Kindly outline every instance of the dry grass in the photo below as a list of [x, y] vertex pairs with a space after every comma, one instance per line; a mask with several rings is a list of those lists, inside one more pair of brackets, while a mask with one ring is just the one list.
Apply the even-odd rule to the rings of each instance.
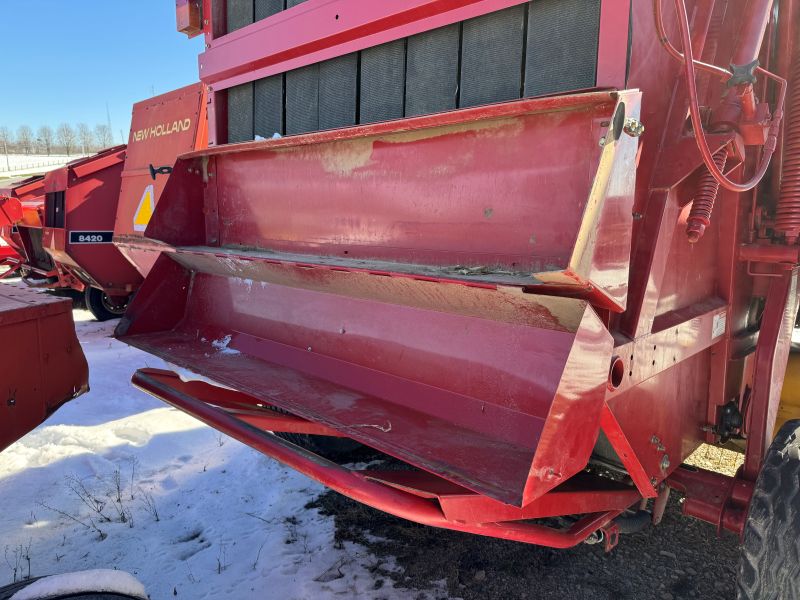
[[738, 452], [714, 446], [707, 444], [703, 444], [691, 455], [685, 461], [686, 464], [728, 475], [733, 476], [738, 468], [744, 462], [744, 455]]

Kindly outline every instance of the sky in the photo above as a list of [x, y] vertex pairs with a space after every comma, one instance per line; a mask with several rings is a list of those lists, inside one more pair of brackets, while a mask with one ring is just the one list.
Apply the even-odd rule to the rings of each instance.
[[73, 125], [84, 121], [92, 127], [99, 123], [106, 123], [108, 105], [115, 141], [127, 142], [133, 103], [195, 82], [198, 78], [197, 56], [203, 51], [202, 35], [190, 40], [175, 30], [175, 0], [0, 0], [0, 25], [2, 29], [2, 42], [0, 46], [0, 126], [6, 125], [15, 132], [20, 125], [27, 124], [35, 131], [42, 125], [49, 125], [55, 129], [62, 121]]

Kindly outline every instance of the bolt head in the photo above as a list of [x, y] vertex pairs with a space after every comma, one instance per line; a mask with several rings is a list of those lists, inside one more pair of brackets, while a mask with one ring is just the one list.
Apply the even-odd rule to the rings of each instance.
[[643, 124], [637, 119], [633, 118], [627, 118], [624, 123], [623, 127], [623, 131], [627, 134], [632, 137], [638, 137], [643, 134], [645, 129]]

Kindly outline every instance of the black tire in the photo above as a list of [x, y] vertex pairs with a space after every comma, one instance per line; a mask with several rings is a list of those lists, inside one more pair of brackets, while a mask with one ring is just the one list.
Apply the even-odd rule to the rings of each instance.
[[18, 591], [23, 589], [35, 581], [39, 579], [38, 577], [27, 580], [19, 581], [0, 588], [0, 600], [8, 600]]
[[[64, 596], [49, 596], [47, 600], [57, 600], [61, 599], [68, 600], [137, 600], [136, 598], [122, 594], [99, 592], [88, 592], [84, 593], [70, 594]], [[35, 577], [30, 579], [14, 583], [0, 588], [0, 600], [9, 600], [17, 592], [27, 587], [39, 579], [41, 577]]]
[[87, 286], [85, 290], [85, 302], [88, 309], [95, 317], [99, 321], [105, 321], [121, 317], [124, 313], [127, 305], [127, 300], [122, 304], [116, 304], [101, 290], [97, 288]]
[[784, 423], [770, 446], [756, 483], [744, 534], [744, 542], [738, 575], [737, 594], [738, 600], [794, 600], [800, 598], [800, 419]]

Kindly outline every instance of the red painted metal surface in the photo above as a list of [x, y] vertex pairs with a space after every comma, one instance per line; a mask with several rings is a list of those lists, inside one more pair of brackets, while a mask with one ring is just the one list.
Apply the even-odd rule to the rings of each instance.
[[[400, 3], [371, 2], [367, 0], [307, 0], [298, 5], [221, 37], [213, 35], [213, 23], [206, 27], [207, 50], [199, 58], [200, 79], [216, 91], [353, 52], [520, 4], [526, 0], [410, 0]], [[599, 87], [612, 87], [621, 89], [625, 87], [625, 58], [627, 51], [626, 37], [618, 32], [627, 30], [630, 0], [604, 0], [600, 18], [607, 24], [601, 33], [598, 72]]]
[[[198, 83], [145, 100], [134, 105], [120, 192], [113, 229], [115, 239], [142, 235], [169, 177], [168, 173], [152, 175], [151, 169], [171, 169], [178, 155], [191, 151], [207, 147], [206, 95], [204, 84]], [[126, 251], [123, 247], [123, 252], [141, 275], [146, 276], [157, 256], [157, 252], [147, 251]]]
[[[141, 276], [111, 242], [125, 155], [126, 146], [116, 146], [89, 157], [76, 160], [62, 168], [47, 173], [44, 182], [44, 190], [46, 194], [45, 215], [52, 214], [49, 221], [46, 215], [41, 243], [56, 263], [75, 275], [74, 279], [62, 277], [59, 283], [62, 287], [74, 287], [82, 291], [84, 284], [105, 290], [111, 296], [126, 298], [141, 283]], [[63, 204], [58, 205], [57, 194], [63, 194]], [[90, 236], [86, 242], [79, 239], [81, 235]], [[64, 211], [61, 217], [56, 216], [59, 210]]]
[[730, 477], [714, 472], [692, 467], [681, 467], [673, 472], [667, 481], [669, 486], [683, 493], [686, 497], [682, 505], [683, 514], [715, 524], [719, 534], [724, 530], [730, 531], [740, 536], [743, 535], [750, 500], [753, 490], [753, 480], [748, 480], [738, 477]]
[[[87, 286], [101, 289], [114, 301], [122, 304], [136, 290], [158, 254], [151, 252], [122, 253], [112, 242], [114, 236], [130, 237], [140, 236], [156, 204], [177, 154], [206, 146], [205, 92], [202, 84], [196, 84], [137, 103], [133, 108], [129, 145], [111, 148], [88, 158], [80, 159], [47, 174], [44, 180], [44, 190], [48, 195], [44, 213], [57, 202], [56, 193], [64, 193], [62, 222], [45, 222], [41, 245], [55, 262], [53, 273], [45, 274], [38, 270], [40, 275], [55, 279], [47, 285], [58, 287], [69, 287], [81, 291]], [[151, 174], [151, 167], [155, 170], [161, 169], [161, 174]]]
[[[137, 385], [345, 494], [415, 521], [563, 547], [565, 537], [476, 528], [474, 524], [577, 514], [583, 540], [591, 527], [614, 533], [610, 518], [640, 498], [657, 497], [661, 508], [669, 485], [685, 494], [685, 513], [740, 533], [751, 488], [768, 441], [796, 304], [796, 251], [772, 237], [774, 200], [758, 186], [775, 149], [792, 46], [773, 42], [792, 38], [791, 11], [769, 12], [770, 2], [726, 3], [675, 0], [673, 12], [653, 3], [603, 2], [597, 84], [633, 91], [560, 95], [197, 152], [181, 157], [144, 237], [124, 242], [131, 249], [163, 252], [117, 331], [122, 339], [237, 390], [223, 402], [215, 389], [172, 385], [167, 375], [137, 374]], [[208, 50], [201, 58], [201, 78], [219, 90], [458, 20], [470, 11], [499, 9], [514, 2], [408, 2], [392, 5], [313, 0], [224, 36], [219, 3], [204, 2]], [[398, 457], [416, 468], [409, 474], [353, 474], [328, 464], [253, 427], [305, 427], [309, 421]], [[701, 443], [726, 437], [747, 439], [746, 465], [735, 479], [678, 467]], [[746, 56], [760, 57], [756, 83], [733, 92], [743, 110], [726, 107], [727, 65]], [[744, 415], [745, 426], [727, 431], [719, 415], [732, 398]], [[694, 199], [705, 230], [692, 244], [684, 235]], [[772, 180], [791, 174], [791, 155], [779, 152]], [[259, 413], [259, 402], [294, 414], [292, 422]], [[709, 221], [710, 197], [706, 174], [722, 183]], [[626, 473], [632, 485], [597, 476], [600, 468]], [[725, 131], [704, 131], [704, 123], [726, 123]], [[724, 167], [708, 161], [722, 151], [728, 158]]]
[[[8, 246], [14, 250], [14, 254], [7, 258], [6, 263], [10, 268], [5, 276], [15, 275], [20, 270], [24, 276], [36, 270], [40, 266], [35, 254], [36, 248], [33, 247], [31, 229], [40, 230], [44, 204], [43, 176], [35, 176], [3, 184], [0, 188], [0, 198], [7, 198], [12, 199], [20, 204], [22, 209], [21, 217], [18, 213], [12, 218], [8, 218], [6, 223], [0, 225], [0, 237]], [[45, 267], [44, 271], [49, 274], [50, 268]]]
[[0, 227], [12, 226], [22, 220], [23, 212], [22, 203], [16, 198], [0, 197]]
[[411, 0], [403, 3], [357, 2], [350, 0], [307, 0], [307, 1], [217, 39], [212, 38], [199, 60], [201, 80], [218, 90], [265, 77], [390, 41], [519, 4], [525, 0], [467, 0], [461, 3], [444, 0]]
[[20, 286], [1, 284], [0, 292], [0, 450], [5, 448], [41, 423], [63, 403], [88, 390], [88, 367], [75, 334], [71, 300], [57, 298]]
[[[710, 173], [704, 173], [701, 177], [691, 205], [691, 210], [687, 222], [686, 234], [689, 241], [693, 243], [697, 242], [702, 236], [710, 222], [714, 204], [719, 191], [719, 184]], [[718, 150], [714, 155], [714, 162], [723, 173], [727, 159], [727, 150]]]
[[[11, 229], [16, 223], [22, 219], [23, 212], [21, 203], [18, 199], [8, 197], [0, 196], [0, 230], [7, 228]], [[7, 266], [10, 270], [0, 275], [1, 279], [17, 271], [21, 258], [15, 248], [3, 240], [0, 243], [0, 266]]]
[[[23, 212], [21, 203], [18, 199], [14, 198], [0, 196], [0, 229], [5, 228], [11, 229], [16, 223], [22, 219]], [[9, 273], [14, 274], [17, 270], [21, 257], [13, 247], [3, 240], [0, 244], [0, 266], [7, 266], [10, 270], [0, 275], [0, 278], [8, 277]]]
[[775, 225], [777, 230], [785, 235], [789, 243], [795, 243], [800, 235], [800, 44], [794, 43], [791, 63], [791, 71], [788, 75], [791, 86], [789, 96], [790, 104], [787, 111], [787, 120], [785, 130], [785, 139], [782, 159], [783, 163], [783, 176], [780, 183], [780, 192]]
[[797, 276], [797, 268], [786, 270], [782, 275], [772, 278], [767, 292], [759, 337], [759, 343], [754, 357], [755, 365], [752, 394], [750, 399], [749, 434], [743, 472], [744, 477], [750, 480], [755, 480], [764, 457], [770, 444], [775, 425], [784, 375], [791, 345], [791, 337], [798, 311]]
[[202, 32], [202, 0], [176, 0], [176, 27], [178, 31], [185, 34], [190, 38], [194, 37]]
[[[378, 124], [221, 148], [202, 155], [188, 154], [176, 164], [174, 189], [194, 190], [171, 198], [147, 231], [148, 237], [177, 245], [241, 246], [323, 257], [358, 267], [358, 260], [369, 259], [364, 268], [391, 271], [394, 267], [377, 263], [411, 263], [407, 270], [415, 274], [524, 285], [544, 284], [548, 289], [588, 297], [616, 312], [625, 307], [633, 183], [629, 175], [636, 156], [636, 139], [624, 134], [615, 135], [609, 124], [617, 109], [634, 119], [638, 114], [638, 94], [595, 94], [535, 99]], [[205, 234], [188, 241], [199, 230], [184, 226], [187, 218], [202, 219], [202, 209], [217, 214]], [[576, 209], [568, 212], [540, 210], [552, 196]], [[535, 162], [518, 150], [517, 145], [535, 143], [542, 149]], [[254, 166], [264, 161], [275, 171], [267, 178], [251, 177]], [[214, 186], [205, 186], [205, 209], [194, 200], [204, 182], [200, 172], [214, 180]], [[120, 247], [147, 250], [152, 244], [120, 239]], [[269, 220], [259, 219], [265, 189], [269, 189]], [[374, 199], [369, 216], [362, 215], [363, 196]], [[462, 178], [462, 185], [454, 187], [442, 174]], [[560, 139], [566, 134], [574, 146], [564, 150]], [[597, 142], [601, 138], [610, 140], [602, 149]], [[296, 182], [302, 180], [304, 189], [299, 195]], [[301, 222], [296, 219], [297, 210], [306, 215]], [[349, 183], [355, 178], [360, 182], [356, 189]], [[567, 179], [567, 170], [579, 173]], [[536, 190], [533, 200], [527, 190]]]
[[[607, 374], [607, 361], [595, 350], [611, 347], [611, 339], [583, 301], [521, 294], [512, 289], [481, 289], [468, 286], [329, 269], [318, 269], [228, 254], [220, 260], [197, 254], [164, 255], [153, 270], [155, 280], [182, 281], [181, 320], [164, 328], [146, 284], [118, 328], [126, 341], [307, 419], [317, 421], [412, 464], [504, 502], [522, 506], [583, 468], [594, 440], [583, 437], [565, 439], [557, 434], [558, 423], [572, 423], [576, 429], [597, 430]], [[475, 338], [482, 340], [476, 354], [463, 352]], [[255, 323], [247, 306], [265, 307]], [[315, 307], [287, 318], [299, 306]], [[342, 294], [341, 302], [325, 301]]]
[[132, 381], [135, 385], [242, 442], [288, 465], [331, 488], [366, 504], [398, 516], [427, 525], [499, 538], [562, 548], [572, 547], [586, 539], [589, 535], [610, 522], [622, 510], [613, 510], [589, 514], [567, 529], [561, 530], [528, 522], [462, 522], [448, 520], [438, 505], [431, 500], [395, 487], [376, 482], [369, 472], [363, 474], [349, 470], [306, 451], [282, 439], [248, 426], [235, 417], [223, 411], [184, 393], [172, 386], [169, 377], [164, 377], [163, 373], [146, 369], [137, 371]]

